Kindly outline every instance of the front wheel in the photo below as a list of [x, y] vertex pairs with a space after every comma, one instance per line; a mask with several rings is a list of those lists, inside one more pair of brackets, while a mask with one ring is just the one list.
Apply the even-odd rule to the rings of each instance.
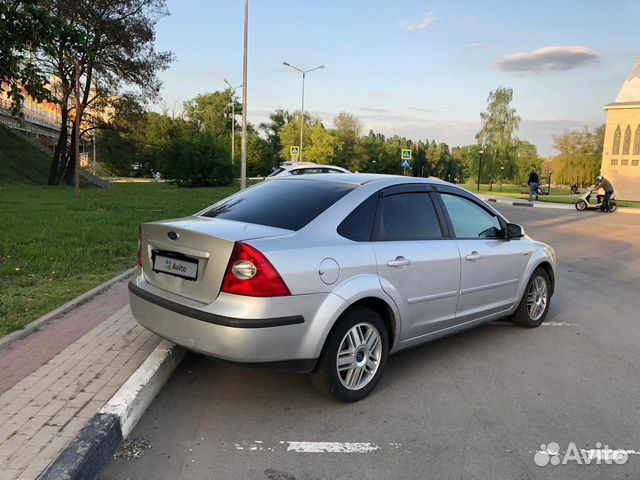
[[587, 203], [584, 200], [580, 199], [575, 204], [575, 206], [576, 210], [580, 211], [584, 211], [587, 207]]
[[319, 391], [341, 401], [352, 402], [360, 400], [371, 392], [379, 380], [387, 360], [389, 347], [388, 334], [382, 318], [374, 311], [365, 307], [355, 306], [343, 315], [327, 339], [316, 370], [311, 375], [312, 383]]
[[534, 272], [530, 278], [521, 301], [516, 311], [511, 318], [512, 324], [528, 328], [534, 328], [539, 326], [545, 319], [549, 309], [551, 293], [550, 282], [549, 276], [544, 269], [539, 267]]

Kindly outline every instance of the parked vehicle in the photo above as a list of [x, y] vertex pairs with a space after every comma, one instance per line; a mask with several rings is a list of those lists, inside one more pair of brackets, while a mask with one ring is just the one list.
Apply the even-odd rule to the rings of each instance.
[[389, 354], [506, 316], [515, 324], [530, 328], [539, 326], [547, 316], [555, 282], [555, 253], [551, 247], [525, 236], [523, 227], [510, 223], [498, 211], [464, 189], [433, 179], [365, 174], [287, 177], [257, 184], [187, 218], [144, 223], [139, 231], [138, 271], [129, 285], [132, 314], [140, 323], [157, 334], [187, 348], [225, 360], [311, 372], [312, 383], [320, 390], [344, 401], [360, 400], [372, 391], [384, 370]]
[[269, 180], [274, 178], [285, 177], [292, 175], [304, 175], [326, 173], [351, 173], [350, 171], [341, 167], [330, 165], [321, 165], [310, 162], [286, 162], [282, 164], [264, 179]]
[[[592, 188], [588, 188], [584, 194], [577, 200], [575, 204], [575, 208], [579, 211], [583, 211], [589, 209], [599, 209], [601, 208], [604, 195], [595, 194], [595, 198], [596, 197], [594, 202], [594, 192], [598, 191]], [[615, 193], [613, 193], [609, 200], [609, 207], [607, 212], [615, 212], [617, 209], [617, 205], [615, 201]]]
[[570, 188], [571, 194], [579, 194], [580, 192], [579, 188], [577, 184], [572, 184]]

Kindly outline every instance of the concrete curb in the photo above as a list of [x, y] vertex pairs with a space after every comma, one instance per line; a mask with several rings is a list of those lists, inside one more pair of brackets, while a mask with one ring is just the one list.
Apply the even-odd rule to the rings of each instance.
[[68, 445], [48, 466], [37, 478], [41, 480], [89, 480], [95, 478], [103, 466], [107, 464], [122, 441], [126, 439], [184, 356], [185, 350], [164, 339], [143, 363]]
[[[485, 201], [510, 205], [514, 206], [529, 207], [553, 209], [570, 210], [575, 210], [575, 206], [572, 204], [565, 204], [549, 202], [532, 202], [502, 198], [484, 197], [481, 196]], [[616, 213], [640, 214], [640, 209], [629, 207], [619, 207]]]
[[116, 283], [122, 281], [126, 280], [133, 275], [137, 267], [132, 268], [101, 284], [89, 291], [75, 298], [52, 311], [27, 324], [23, 329], [13, 332], [1, 338], [0, 339], [0, 351], [13, 343], [29, 335], [47, 323], [62, 316], [85, 303], [106, 290]]

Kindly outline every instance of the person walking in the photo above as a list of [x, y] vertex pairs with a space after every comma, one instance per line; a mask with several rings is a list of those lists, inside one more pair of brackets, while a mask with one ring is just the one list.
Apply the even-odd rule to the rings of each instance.
[[538, 192], [539, 178], [536, 172], [535, 168], [532, 168], [529, 177], [528, 181], [529, 189], [529, 201], [532, 201], [534, 196], [537, 201], [538, 199]]

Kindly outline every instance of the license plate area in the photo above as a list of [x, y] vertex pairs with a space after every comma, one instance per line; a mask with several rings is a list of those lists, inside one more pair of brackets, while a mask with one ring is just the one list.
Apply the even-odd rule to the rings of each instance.
[[164, 251], [160, 250], [152, 250], [152, 268], [154, 272], [166, 274], [182, 278], [187, 280], [194, 281], [197, 279], [198, 269], [198, 260], [177, 252]]

